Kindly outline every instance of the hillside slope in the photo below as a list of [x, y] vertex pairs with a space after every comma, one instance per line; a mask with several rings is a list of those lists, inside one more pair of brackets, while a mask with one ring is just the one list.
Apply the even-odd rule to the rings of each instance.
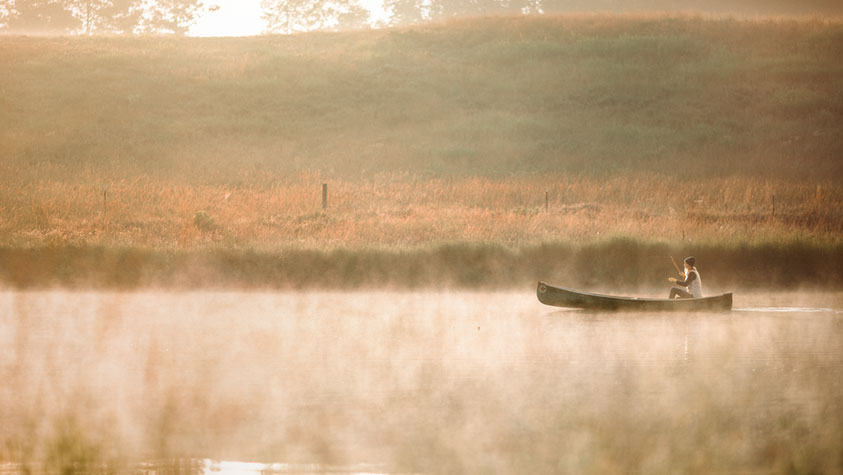
[[843, 178], [843, 131], [843, 23], [815, 21], [742, 21], [681, 16], [620, 16], [485, 18], [394, 30], [229, 39], [167, 38], [0, 38], [0, 133], [2, 173], [8, 179], [28, 182], [46, 179], [73, 182], [147, 175], [185, 183], [247, 183], [259, 176], [277, 176], [306, 168], [351, 180], [383, 171], [442, 176], [533, 174], [574, 172], [595, 175], [656, 171], [683, 176], [689, 173], [723, 176], [758, 174], [809, 180]]

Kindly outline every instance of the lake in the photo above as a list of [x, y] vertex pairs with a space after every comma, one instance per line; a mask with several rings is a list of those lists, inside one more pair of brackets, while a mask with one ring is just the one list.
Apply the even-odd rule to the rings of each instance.
[[735, 293], [735, 310], [728, 313], [597, 313], [551, 308], [538, 303], [533, 289], [504, 292], [158, 292], [3, 291], [0, 296], [0, 473], [82, 472], [169, 473], [445, 473], [792, 472], [841, 473], [843, 463], [843, 292]]

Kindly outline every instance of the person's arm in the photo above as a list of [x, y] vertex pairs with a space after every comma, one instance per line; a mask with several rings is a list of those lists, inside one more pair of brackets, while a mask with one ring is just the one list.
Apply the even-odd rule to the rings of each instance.
[[684, 281], [677, 280], [675, 283], [680, 286], [686, 287], [694, 280], [695, 280], [697, 275], [696, 272], [689, 272]]

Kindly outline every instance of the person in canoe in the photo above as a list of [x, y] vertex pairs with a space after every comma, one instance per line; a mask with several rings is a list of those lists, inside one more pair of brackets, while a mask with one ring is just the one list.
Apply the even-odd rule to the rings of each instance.
[[681, 298], [699, 298], [703, 297], [701, 280], [698, 272], [695, 266], [695, 258], [692, 255], [684, 260], [684, 281], [673, 277], [668, 279], [676, 285], [671, 288], [669, 297], [670, 299]]

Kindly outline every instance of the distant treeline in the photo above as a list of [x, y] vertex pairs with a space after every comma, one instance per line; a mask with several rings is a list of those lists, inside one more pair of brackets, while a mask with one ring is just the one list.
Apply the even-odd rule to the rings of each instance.
[[26, 289], [51, 287], [132, 289], [145, 288], [183, 289], [200, 288], [277, 289], [356, 289], [379, 288], [410, 289], [490, 289], [529, 288], [539, 280], [594, 291], [629, 291], [667, 286], [667, 277], [675, 275], [670, 258], [694, 254], [709, 291], [761, 289], [840, 288], [843, 283], [843, 244], [818, 245], [799, 242], [724, 246], [704, 245], [676, 246], [625, 239], [615, 239], [582, 245], [551, 243], [517, 249], [479, 243], [458, 243], [402, 250], [341, 248], [333, 250], [294, 249], [272, 252], [226, 249], [211, 251], [172, 251], [92, 247], [0, 248], [0, 285]]
[[[387, 15], [373, 24], [369, 5], [361, 0], [333, 0], [329, 2], [314, 0], [261, 0], [261, 6], [266, 27], [263, 33], [291, 33], [304, 31], [360, 29], [375, 26], [399, 26], [458, 17], [509, 14], [538, 14], [564, 12], [675, 12], [684, 11], [719, 14], [747, 15], [843, 15], [843, 4], [835, 0], [805, 0], [798, 2], [786, 0], [636, 0], [622, 2], [608, 0], [384, 0], [383, 7]], [[92, 34], [121, 35], [151, 33], [184, 35], [200, 16], [219, 7], [213, 0], [0, 0], [0, 31], [27, 34]]]
[[88, 35], [95, 34], [120, 34], [157, 33], [184, 34], [200, 15], [213, 8], [212, 2], [197, 0], [172, 0], [151, 2], [143, 0], [0, 0], [0, 30], [10, 33], [37, 34], [62, 34], [79, 33]]

